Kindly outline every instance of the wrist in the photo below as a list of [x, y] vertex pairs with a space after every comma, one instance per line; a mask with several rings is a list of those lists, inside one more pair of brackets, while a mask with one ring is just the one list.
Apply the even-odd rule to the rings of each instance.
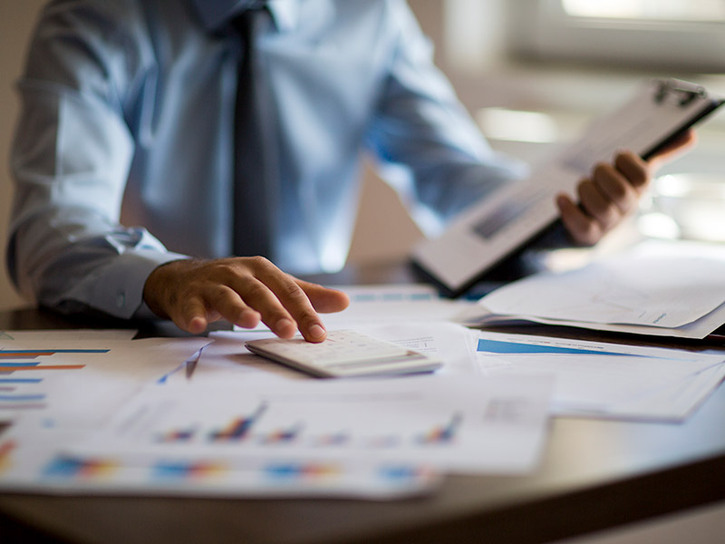
[[192, 259], [180, 259], [164, 263], [153, 269], [147, 278], [143, 290], [143, 300], [151, 311], [156, 315], [167, 320], [170, 317], [167, 308], [173, 303], [174, 291], [172, 287], [180, 268], [183, 267], [183, 263], [189, 263]]

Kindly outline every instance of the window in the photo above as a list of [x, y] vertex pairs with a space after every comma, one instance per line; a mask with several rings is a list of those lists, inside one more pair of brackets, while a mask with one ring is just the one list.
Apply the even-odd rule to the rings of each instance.
[[596, 18], [684, 21], [723, 21], [725, 17], [725, 3], [721, 0], [608, 0], [604, 3], [600, 0], [562, 0], [562, 5], [566, 14], [570, 16]]
[[514, 0], [509, 3], [513, 50], [526, 56], [546, 60], [569, 60], [615, 64], [622, 66], [635, 66], [656, 69], [675, 69], [689, 71], [724, 71], [725, 67], [725, 0]]

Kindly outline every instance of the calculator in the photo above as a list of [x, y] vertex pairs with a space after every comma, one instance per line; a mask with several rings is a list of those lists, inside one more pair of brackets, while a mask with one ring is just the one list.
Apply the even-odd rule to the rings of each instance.
[[325, 341], [320, 343], [309, 343], [299, 336], [291, 339], [272, 338], [249, 341], [244, 344], [251, 352], [315, 376], [325, 378], [396, 375], [415, 373], [431, 372], [441, 367], [442, 363], [436, 359], [393, 343], [381, 340], [350, 330], [329, 331]]

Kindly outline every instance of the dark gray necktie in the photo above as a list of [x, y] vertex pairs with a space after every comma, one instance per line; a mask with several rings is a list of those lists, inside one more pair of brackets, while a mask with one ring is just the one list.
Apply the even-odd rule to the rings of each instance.
[[271, 22], [270, 14], [265, 7], [247, 9], [233, 23], [240, 36], [242, 49], [238, 73], [238, 81], [235, 110], [234, 219], [233, 249], [236, 255], [244, 256], [263, 255], [273, 259], [272, 245], [277, 207], [276, 191], [278, 179], [273, 137], [274, 121], [271, 97], [265, 71], [256, 50], [259, 37]]

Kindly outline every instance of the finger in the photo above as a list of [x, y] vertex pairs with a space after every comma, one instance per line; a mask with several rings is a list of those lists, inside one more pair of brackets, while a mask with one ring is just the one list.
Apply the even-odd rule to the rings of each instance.
[[607, 231], [617, 223], [621, 217], [621, 213], [617, 207], [597, 186], [592, 180], [585, 180], [577, 187], [580, 206], [584, 212], [588, 214], [599, 223], [603, 232]]
[[[640, 171], [636, 168], [633, 168], [633, 176], [645, 175], [645, 180], [636, 179], [631, 181], [619, 170], [608, 164], [602, 164], [595, 168], [592, 176], [592, 180], [601, 193], [618, 209], [620, 217], [630, 211], [636, 206], [638, 199], [638, 193], [633, 184], [646, 183], [646, 174]], [[623, 158], [622, 162], [629, 162], [627, 158]]]
[[558, 208], [562, 222], [570, 235], [575, 242], [582, 245], [593, 245], [600, 239], [603, 234], [602, 228], [597, 221], [582, 211], [580, 207], [575, 203], [565, 194], [559, 194], [556, 198], [556, 204]]
[[256, 277], [250, 276], [244, 278], [244, 282], [236, 282], [234, 289], [246, 304], [261, 315], [261, 319], [270, 329], [273, 333], [282, 338], [291, 338], [297, 330], [298, 326], [292, 315], [287, 311], [277, 295], [268, 284], [269, 278], [265, 280]]
[[208, 287], [204, 294], [208, 318], [210, 321], [216, 319], [209, 317], [211, 313], [217, 318], [223, 318], [230, 322], [243, 328], [253, 328], [257, 326], [261, 318], [260, 314], [244, 302], [237, 292], [230, 287], [220, 284], [215, 284]]
[[630, 184], [635, 190], [637, 195], [641, 195], [644, 191], [649, 183], [651, 176], [651, 165], [632, 152], [621, 152], [615, 157], [614, 164], [617, 170], [622, 173]]
[[202, 298], [198, 297], [190, 297], [185, 300], [177, 311], [172, 310], [169, 316], [179, 328], [193, 334], [199, 334], [205, 331], [208, 325], [206, 306], [205, 305]]
[[332, 313], [341, 311], [345, 309], [349, 306], [350, 300], [347, 294], [342, 291], [325, 287], [320, 285], [302, 280], [295, 279], [296, 283], [303, 289], [315, 310], [322, 313]]
[[312, 342], [322, 342], [327, 335], [323, 324], [306, 293], [292, 276], [286, 274], [267, 262], [262, 265], [257, 273], [257, 277], [272, 290], [281, 303], [296, 321], [300, 331], [305, 339]]
[[647, 161], [656, 169], [662, 164], [671, 160], [676, 156], [681, 154], [687, 151], [696, 145], [697, 141], [697, 136], [694, 130], [688, 129], [659, 150]]

